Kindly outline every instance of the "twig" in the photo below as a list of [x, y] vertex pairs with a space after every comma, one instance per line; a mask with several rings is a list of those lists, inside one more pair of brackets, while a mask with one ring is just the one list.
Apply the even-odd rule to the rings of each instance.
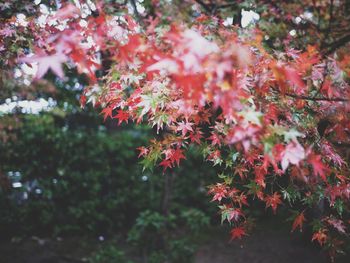
[[339, 39], [328, 46], [328, 50], [327, 50], [324, 52], [323, 53], [324, 56], [330, 55], [331, 54], [339, 48], [349, 43], [350, 41], [350, 34], [345, 36], [344, 37]]
[[137, 9], [137, 5], [135, 1], [136, 0], [130, 0], [130, 2], [134, 10], [135, 15], [136, 17], [139, 21], [139, 22], [141, 21], [141, 17]]
[[317, 97], [313, 97], [301, 95], [298, 95], [290, 93], [285, 93], [284, 95], [298, 99], [314, 101], [325, 101], [342, 102], [348, 102], [349, 100], [350, 99], [336, 97], [336, 98]]
[[[297, 99], [307, 100], [314, 101], [318, 101], [343, 102], [349, 102], [349, 99], [345, 98], [335, 97], [336, 98], [318, 97], [314, 97], [302, 95], [298, 95], [293, 93], [290, 93], [286, 92], [288, 93], [283, 93], [283, 95]], [[271, 87], [272, 89], [280, 94], [281, 94], [281, 92], [275, 88]]]

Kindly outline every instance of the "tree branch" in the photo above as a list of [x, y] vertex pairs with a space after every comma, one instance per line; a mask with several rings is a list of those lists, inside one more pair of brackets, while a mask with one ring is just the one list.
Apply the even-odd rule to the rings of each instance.
[[339, 39], [328, 46], [328, 50], [327, 50], [322, 54], [325, 56], [329, 55], [335, 51], [339, 48], [345, 45], [350, 42], [350, 34], [345, 36], [344, 37]]
[[349, 100], [350, 99], [335, 97], [335, 98], [317, 97], [313, 97], [301, 95], [299, 95], [291, 93], [285, 93], [284, 95], [298, 99], [314, 101], [319, 101], [342, 102], [348, 102]]
[[292, 93], [283, 93], [283, 94], [278, 90], [275, 88], [271, 87], [273, 91], [274, 91], [280, 94], [297, 99], [313, 101], [321, 101], [338, 102], [349, 102], [350, 100], [346, 98], [334, 97], [336, 98], [318, 97], [314, 97], [303, 95], [299, 95]]
[[139, 22], [141, 21], [141, 17], [137, 9], [137, 5], [135, 1], [136, 0], [130, 0], [130, 2], [134, 10], [135, 15], [136, 17], [139, 21]]

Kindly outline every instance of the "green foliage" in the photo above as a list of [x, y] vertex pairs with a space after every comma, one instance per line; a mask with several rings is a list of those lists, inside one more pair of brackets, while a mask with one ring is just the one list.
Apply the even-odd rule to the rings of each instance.
[[[129, 224], [128, 216], [136, 215], [142, 208], [148, 205], [148, 200], [143, 196], [150, 191], [147, 182], [142, 181], [142, 175], [140, 167], [137, 162], [135, 147], [144, 144], [147, 137], [147, 132], [124, 130], [110, 134], [104, 127], [88, 130], [83, 127], [73, 129], [59, 125], [52, 114], [41, 116], [25, 116], [23, 122], [23, 128], [18, 131], [17, 140], [1, 144], [1, 157], [3, 164], [1, 168], [2, 172], [20, 174], [22, 187], [9, 189], [1, 192], [1, 203], [8, 209], [1, 208], [2, 214], [1, 221], [9, 217], [12, 225], [16, 225], [17, 233], [45, 233], [64, 234], [85, 233], [96, 234], [107, 233]], [[8, 222], [1, 222], [5, 230], [15, 230], [8, 227]], [[12, 176], [8, 178], [12, 184], [18, 176]], [[134, 203], [130, 200], [140, 200]]]
[[160, 234], [166, 230], [166, 225], [173, 226], [175, 218], [173, 214], [168, 217], [166, 217], [157, 212], [146, 210], [140, 214], [136, 220], [136, 222], [128, 234], [128, 241], [139, 244], [150, 244], [156, 242], [155, 238], [156, 238], [157, 234]]
[[190, 208], [192, 209], [182, 210], [179, 214], [171, 213], [167, 215], [163, 215], [158, 212], [149, 210], [142, 212], [136, 220], [136, 222], [128, 234], [128, 240], [139, 248], [141, 249], [143, 255], [147, 255], [149, 262], [156, 263], [160, 263], [165, 261], [174, 262], [190, 262], [197, 246], [197, 243], [193, 240], [200, 232], [200, 230], [209, 225], [209, 218], [201, 210]]
[[100, 248], [94, 255], [90, 257], [88, 262], [91, 263], [113, 263], [111, 262], [120, 263], [134, 263], [131, 261], [126, 259], [125, 254], [122, 250], [118, 249], [115, 245], [111, 244], [110, 244]]
[[198, 234], [203, 227], [205, 227], [209, 225], [209, 218], [205, 213], [200, 210], [196, 209], [188, 209], [182, 211], [180, 217], [185, 221], [183, 225], [187, 226], [190, 231], [196, 233], [194, 234]]
[[[38, 115], [19, 115], [21, 125], [14, 133], [14, 138], [0, 144], [1, 172], [7, 183], [0, 186], [0, 230], [3, 237], [34, 235], [73, 235], [80, 234], [94, 236], [101, 235], [108, 236], [121, 231], [126, 232], [137, 220], [129, 236], [138, 241], [143, 237], [154, 239], [153, 233], [160, 233], [183, 225], [197, 233], [209, 220], [206, 214], [215, 214], [214, 206], [208, 206], [205, 186], [215, 179], [215, 171], [208, 169], [208, 165], [197, 165], [202, 162], [193, 149], [181, 167], [173, 170], [176, 177], [173, 187], [170, 207], [177, 215], [173, 221], [171, 216], [165, 218], [162, 214], [149, 211], [157, 211], [163, 197], [164, 177], [158, 168], [151, 172], [142, 172], [142, 167], [138, 162], [136, 148], [146, 144], [150, 137], [151, 131], [145, 128], [111, 128], [110, 122], [103, 126], [90, 112], [59, 115], [55, 112]], [[186, 208], [189, 203], [206, 212]], [[13, 183], [20, 183], [21, 187], [12, 188]]]

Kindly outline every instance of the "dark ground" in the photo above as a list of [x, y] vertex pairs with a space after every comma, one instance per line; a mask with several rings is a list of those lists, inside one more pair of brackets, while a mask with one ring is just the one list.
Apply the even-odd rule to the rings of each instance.
[[[289, 234], [291, 230], [282, 225], [268, 221], [266, 222], [259, 222], [259, 227], [249, 236], [239, 241], [229, 242], [228, 229], [223, 227], [215, 228], [203, 231], [203, 236], [200, 242], [201, 244], [195, 256], [195, 263], [304, 263], [325, 263], [329, 262], [326, 256], [316, 246], [311, 244], [308, 240], [304, 240], [300, 233]], [[15, 242], [0, 243], [0, 263], [73, 263], [86, 262], [89, 255], [101, 242], [94, 240], [82, 239], [81, 237], [67, 238], [60, 240], [44, 239], [32, 238], [34, 237]], [[341, 263], [350, 263], [350, 257], [343, 257], [335, 261]]]
[[[274, 226], [270, 226], [269, 228], [257, 229], [249, 236], [242, 239], [231, 242], [227, 241], [228, 239], [227, 234], [221, 232], [221, 237], [217, 234], [213, 233], [213, 238], [200, 247], [201, 248], [197, 251], [195, 263], [280, 263], [325, 263], [329, 262], [326, 255], [308, 241], [302, 239], [300, 234], [291, 234], [287, 231], [275, 228]], [[350, 260], [345, 262], [350, 262]]]

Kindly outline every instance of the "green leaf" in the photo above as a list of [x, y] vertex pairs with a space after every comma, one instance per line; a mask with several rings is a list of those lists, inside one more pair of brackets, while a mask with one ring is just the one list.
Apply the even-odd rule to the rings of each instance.
[[285, 131], [283, 135], [284, 135], [284, 140], [285, 142], [296, 141], [297, 139], [297, 137], [304, 137], [304, 134], [301, 133], [294, 129], [292, 129], [288, 131]]

